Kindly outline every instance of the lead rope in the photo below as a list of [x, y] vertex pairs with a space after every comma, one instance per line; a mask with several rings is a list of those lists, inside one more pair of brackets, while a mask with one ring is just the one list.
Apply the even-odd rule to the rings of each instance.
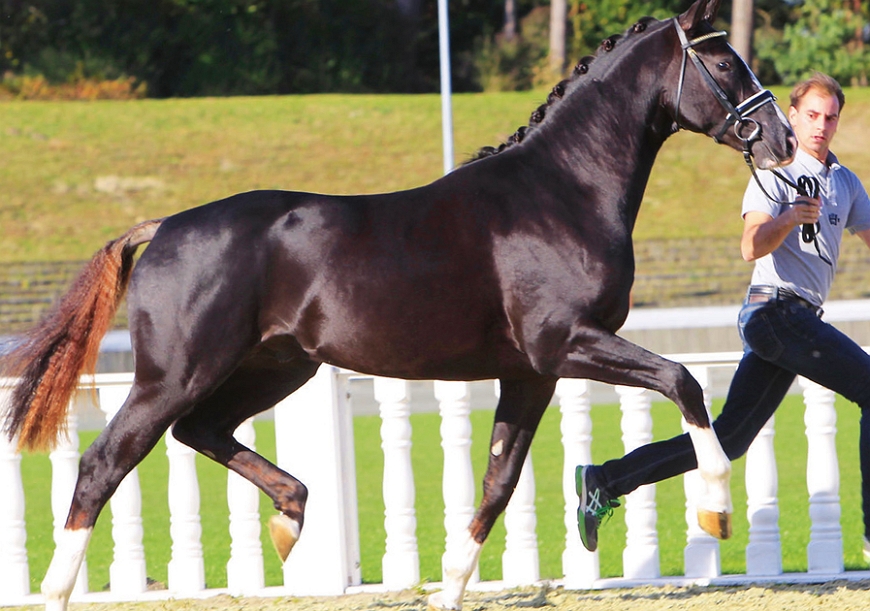
[[[820, 187], [818, 180], [814, 177], [801, 176], [796, 183], [775, 169], [771, 169], [772, 175], [793, 188], [799, 195], [814, 199], [818, 198]], [[761, 183], [751, 158], [751, 138], [743, 139], [744, 145], [743, 155], [746, 163], [750, 170], [752, 175], [763, 194], [773, 203], [786, 206], [794, 204], [793, 202], [778, 200], [770, 195]], [[832, 262], [826, 257], [821, 252], [817, 237], [820, 230], [820, 222], [815, 225], [809, 224], [802, 224], [801, 238], [804, 243], [812, 242], [820, 259], [833, 268]]]

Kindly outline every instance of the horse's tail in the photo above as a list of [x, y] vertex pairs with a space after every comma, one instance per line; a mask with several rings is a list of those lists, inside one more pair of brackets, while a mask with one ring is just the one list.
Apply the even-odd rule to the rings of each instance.
[[81, 375], [95, 371], [101, 341], [111, 325], [115, 312], [126, 290], [133, 266], [134, 253], [139, 245], [151, 241], [162, 219], [144, 222], [132, 228], [119, 238], [108, 243], [97, 253], [80, 273], [69, 290], [39, 324], [14, 343], [11, 352], [0, 356], [0, 374], [16, 379], [8, 399], [3, 431], [11, 441], [18, 434], [18, 447], [34, 450], [49, 449], [56, 444], [59, 434], [65, 433], [66, 416]]

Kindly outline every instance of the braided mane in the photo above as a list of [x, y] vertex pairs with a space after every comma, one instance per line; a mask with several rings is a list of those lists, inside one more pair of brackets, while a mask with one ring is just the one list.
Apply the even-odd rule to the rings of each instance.
[[[466, 165], [497, 154], [512, 146], [521, 142], [545, 119], [549, 108], [562, 100], [570, 85], [588, 72], [589, 66], [602, 52], [609, 53], [626, 36], [622, 34], [616, 34], [604, 39], [594, 55], [581, 58], [574, 68], [570, 76], [555, 85], [549, 94], [545, 103], [540, 106], [531, 114], [528, 125], [519, 127], [508, 139], [497, 147], [489, 146], [483, 147], [462, 165]], [[635, 34], [644, 32], [650, 23], [659, 21], [653, 17], [648, 16], [640, 18], [627, 32], [627, 34]]]

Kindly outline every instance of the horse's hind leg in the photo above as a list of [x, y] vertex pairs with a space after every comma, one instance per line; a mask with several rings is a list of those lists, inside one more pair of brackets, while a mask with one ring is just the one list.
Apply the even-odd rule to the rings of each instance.
[[250, 481], [271, 498], [275, 507], [280, 513], [270, 519], [270, 533], [277, 552], [284, 562], [297, 541], [304, 522], [304, 511], [308, 493], [306, 487], [298, 480], [239, 442], [233, 436], [235, 429], [248, 418], [268, 409], [300, 387], [316, 373], [319, 364], [302, 358], [282, 362], [269, 356], [267, 350], [262, 350], [259, 354], [247, 360], [212, 394], [173, 426], [173, 434], [178, 440], [228, 468]]
[[460, 610], [467, 583], [477, 563], [482, 546], [497, 519], [504, 511], [519, 480], [522, 468], [532, 440], [541, 418], [555, 390], [556, 378], [544, 377], [519, 381], [500, 380], [501, 391], [492, 433], [488, 465], [483, 484], [483, 498], [467, 531], [465, 543], [443, 559], [445, 577], [443, 590], [429, 596], [429, 606], [436, 609]]
[[156, 444], [174, 419], [188, 406], [160, 394], [159, 385], [144, 386], [134, 383], [129, 396], [120, 410], [94, 442], [83, 454], [79, 466], [79, 472], [70, 509], [63, 531], [59, 534], [54, 554], [42, 584], [46, 611], [65, 611], [95, 523], [102, 509], [123, 479], [145, 456]]

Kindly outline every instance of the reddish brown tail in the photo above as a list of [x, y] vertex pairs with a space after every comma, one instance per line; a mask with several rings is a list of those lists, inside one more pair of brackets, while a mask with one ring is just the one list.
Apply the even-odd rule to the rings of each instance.
[[0, 357], [0, 375], [17, 379], [8, 402], [3, 430], [10, 440], [18, 434], [18, 447], [34, 450], [49, 449], [55, 445], [59, 434], [64, 433], [68, 409], [82, 373], [94, 373], [101, 341], [111, 324], [118, 305], [124, 295], [133, 265], [133, 257], [138, 246], [151, 240], [163, 219], [159, 219], [139, 224], [117, 239], [106, 244], [83, 269], [66, 294], [40, 323], [17, 342], [10, 353]]

